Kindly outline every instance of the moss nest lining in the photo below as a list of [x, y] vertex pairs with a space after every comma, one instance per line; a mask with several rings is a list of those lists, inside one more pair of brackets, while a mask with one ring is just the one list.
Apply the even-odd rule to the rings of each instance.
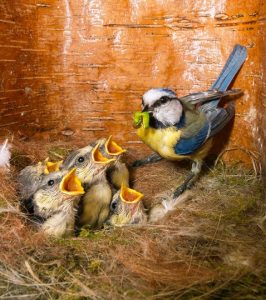
[[[219, 163], [213, 168], [206, 167], [199, 180], [192, 190], [189, 198], [158, 223], [97, 231], [91, 231], [86, 228], [82, 229], [79, 237], [64, 239], [48, 238], [33, 230], [22, 213], [18, 211], [19, 201], [16, 194], [16, 174], [27, 165], [49, 157], [53, 160], [63, 159], [74, 146], [66, 143], [17, 142], [13, 140], [11, 166], [9, 173], [1, 171], [0, 190], [0, 293], [3, 298], [52, 299], [195, 299], [264, 299], [266, 292], [266, 259], [265, 255], [266, 239], [265, 204], [263, 200], [263, 188], [260, 178], [251, 170], [246, 169], [240, 164], [228, 166]], [[186, 163], [161, 162], [130, 170], [131, 178], [131, 186], [144, 194], [145, 206], [148, 208], [165, 197], [169, 197], [174, 189], [189, 170], [190, 165]], [[141, 157], [141, 152], [136, 153], [135, 149], [129, 149], [126, 155], [126, 162], [131, 162], [136, 158]]]

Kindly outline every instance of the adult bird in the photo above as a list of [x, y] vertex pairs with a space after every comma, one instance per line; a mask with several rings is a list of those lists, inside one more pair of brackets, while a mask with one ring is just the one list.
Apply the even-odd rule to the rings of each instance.
[[142, 100], [142, 112], [136, 112], [134, 115], [134, 127], [138, 128], [137, 134], [142, 140], [147, 145], [156, 152], [147, 158], [142, 160], [136, 161], [132, 166], [138, 166], [165, 158], [171, 160], [178, 160], [189, 159], [193, 161], [191, 171], [180, 186], [174, 191], [174, 197], [178, 197], [186, 189], [191, 187], [196, 180], [201, 170], [203, 161], [211, 148], [214, 135], [221, 131], [228, 122], [233, 118], [235, 111], [233, 102], [231, 102], [224, 108], [218, 106], [222, 97], [233, 95], [238, 95], [243, 92], [238, 89], [227, 90], [229, 86], [240, 69], [247, 56], [247, 52], [246, 48], [240, 45], [236, 45], [233, 50], [219, 76], [212, 86], [210, 90], [191, 94], [178, 98], [174, 91], [164, 88], [157, 88], [151, 89], [144, 93]]

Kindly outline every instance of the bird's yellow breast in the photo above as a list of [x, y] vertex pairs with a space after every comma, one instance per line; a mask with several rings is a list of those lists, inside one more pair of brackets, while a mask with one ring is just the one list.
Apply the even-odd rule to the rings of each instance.
[[180, 156], [176, 154], [175, 155], [174, 148], [175, 146], [180, 139], [181, 135], [181, 131], [173, 127], [164, 128], [160, 129], [155, 129], [150, 127], [145, 129], [141, 127], [137, 130], [137, 134], [142, 140], [147, 145], [156, 152], [160, 154], [164, 158], [177, 160], [178, 159], [183, 159], [184, 157], [185, 156]]

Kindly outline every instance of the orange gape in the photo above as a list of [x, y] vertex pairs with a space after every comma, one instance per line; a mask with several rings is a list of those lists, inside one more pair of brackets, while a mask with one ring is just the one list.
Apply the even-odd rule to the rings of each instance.
[[81, 182], [76, 175], [76, 169], [74, 168], [68, 172], [63, 178], [60, 184], [60, 188], [61, 192], [72, 195], [79, 195], [84, 194], [84, 190], [82, 186]]
[[115, 160], [116, 159], [110, 159], [104, 156], [101, 152], [99, 148], [99, 144], [97, 144], [92, 151], [92, 158], [95, 163], [97, 163], [106, 164], [111, 162]]
[[138, 195], [135, 195], [137, 194], [131, 192], [127, 190], [127, 192], [126, 190], [123, 194], [123, 198], [128, 202], [132, 202], [137, 199]]
[[79, 187], [79, 186], [76, 181], [72, 180], [69, 180], [66, 185], [66, 189], [69, 191], [75, 190], [74, 191], [78, 189]]
[[117, 153], [119, 149], [116, 144], [112, 141], [109, 143], [108, 142], [108, 146], [107, 148], [109, 153], [111, 154], [115, 154]]
[[118, 156], [119, 155], [127, 151], [121, 147], [114, 141], [113, 142], [112, 136], [109, 136], [109, 137], [106, 142], [105, 145], [106, 152], [110, 155]]
[[100, 151], [95, 151], [94, 153], [94, 157], [95, 161], [99, 162], [103, 162], [107, 160], [101, 153]]
[[133, 189], [128, 188], [125, 184], [122, 184], [120, 192], [120, 196], [122, 201], [128, 203], [133, 203], [137, 202], [142, 199], [144, 195], [141, 193]]

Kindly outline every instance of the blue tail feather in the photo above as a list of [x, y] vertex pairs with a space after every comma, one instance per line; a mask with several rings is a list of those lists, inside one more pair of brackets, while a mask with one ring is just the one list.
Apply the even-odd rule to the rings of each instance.
[[[222, 92], [226, 91], [244, 62], [247, 56], [247, 51], [246, 47], [240, 45], [236, 45], [230, 55], [225, 65], [217, 79], [213, 84], [210, 89], [215, 89]], [[201, 110], [206, 111], [214, 109], [217, 107], [220, 100], [220, 96], [217, 100], [212, 100], [206, 103], [205, 103], [201, 106]]]
[[237, 49], [239, 49], [238, 45], [236, 45], [230, 55], [226, 62], [226, 63], [223, 68], [217, 79], [213, 84], [211, 88], [212, 89], [219, 89], [219, 88], [221, 84], [228, 74], [228, 73], [231, 69], [234, 64], [234, 59], [237, 51], [240, 51]]
[[211, 88], [212, 89], [216, 89], [220, 91], [226, 91], [228, 87], [234, 78], [238, 71], [239, 71], [247, 56], [247, 50], [244, 46], [238, 45], [236, 45], [233, 50], [228, 59], [225, 65], [218, 78], [214, 83]]

